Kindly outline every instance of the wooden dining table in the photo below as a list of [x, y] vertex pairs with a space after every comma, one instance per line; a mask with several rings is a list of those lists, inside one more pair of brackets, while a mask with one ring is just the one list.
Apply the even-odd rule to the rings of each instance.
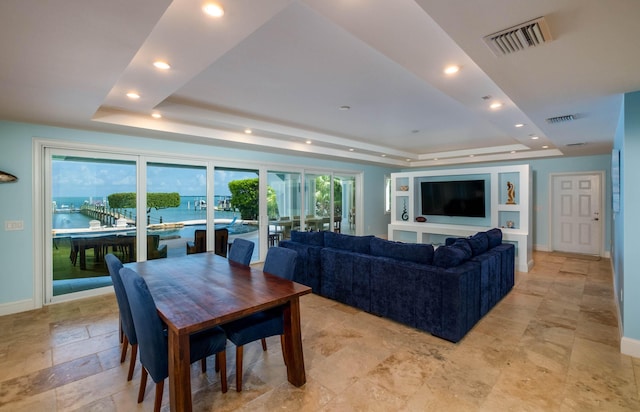
[[298, 387], [306, 383], [301, 333], [299, 297], [312, 292], [309, 287], [266, 273], [259, 269], [238, 264], [210, 252], [165, 259], [124, 264], [140, 274], [145, 280], [154, 299], [160, 318], [166, 323], [168, 330], [170, 406], [172, 411], [192, 411], [190, 374], [189, 337], [193, 333], [232, 321], [272, 307], [282, 306], [284, 315], [285, 346], [284, 351], [288, 382]]

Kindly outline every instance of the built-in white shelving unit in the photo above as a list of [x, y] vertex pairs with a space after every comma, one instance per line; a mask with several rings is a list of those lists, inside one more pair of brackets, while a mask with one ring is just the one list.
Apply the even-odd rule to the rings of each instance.
[[[495, 227], [501, 228], [503, 232], [503, 241], [516, 244], [516, 269], [527, 273], [533, 266], [532, 253], [531, 224], [531, 175], [529, 165], [509, 166], [394, 173], [391, 176], [391, 222], [388, 228], [388, 239], [416, 243], [431, 243], [435, 245], [443, 244], [445, 237], [465, 237]], [[455, 218], [423, 216], [427, 222], [417, 222], [415, 217], [420, 217], [420, 184], [425, 180], [453, 180], [462, 180], [485, 179], [485, 188], [488, 206], [486, 218]], [[514, 186], [514, 204], [508, 204], [508, 181]]]

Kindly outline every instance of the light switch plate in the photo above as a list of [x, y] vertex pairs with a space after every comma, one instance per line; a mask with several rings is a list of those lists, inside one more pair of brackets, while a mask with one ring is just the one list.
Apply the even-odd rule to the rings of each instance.
[[16, 220], [12, 221], [5, 221], [5, 231], [16, 231], [23, 230], [24, 228], [24, 222], [21, 220]]

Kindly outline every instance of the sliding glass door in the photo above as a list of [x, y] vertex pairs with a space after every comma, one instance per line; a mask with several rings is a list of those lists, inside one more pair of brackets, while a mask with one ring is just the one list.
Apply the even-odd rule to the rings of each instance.
[[147, 189], [146, 198], [146, 260], [183, 256], [190, 252], [203, 252], [207, 250], [205, 245], [196, 247], [195, 242], [196, 231], [205, 231], [207, 226], [207, 169], [205, 165], [200, 166], [185, 164], [155, 163], [149, 162], [146, 168], [146, 185]]
[[300, 187], [301, 185], [301, 173], [289, 172], [269, 171], [267, 174], [267, 212], [269, 221], [268, 226], [268, 237], [269, 247], [277, 245], [280, 240], [289, 239], [291, 231], [295, 228], [299, 230], [302, 199]]
[[216, 166], [214, 170], [214, 192], [212, 202], [214, 209], [214, 219], [215, 229], [227, 229], [229, 248], [231, 248], [235, 239], [240, 237], [252, 241], [255, 245], [251, 262], [260, 260], [260, 235], [259, 231], [260, 221], [259, 170]]
[[356, 212], [356, 180], [355, 175], [336, 174], [330, 173], [322, 174], [307, 172], [305, 176], [304, 195], [304, 208], [305, 212], [302, 217], [301, 230], [321, 231], [321, 230], [355, 234], [356, 230], [355, 220]]
[[136, 228], [138, 217], [134, 203], [126, 208], [119, 207], [120, 200], [130, 194], [136, 195], [136, 159], [67, 151], [63, 153], [51, 150], [48, 155], [47, 191], [48, 205], [45, 209], [45, 224], [48, 229], [44, 236], [50, 237], [50, 247], [46, 252], [51, 263], [47, 294], [50, 301], [57, 296], [98, 288], [111, 285], [111, 280], [104, 262], [104, 254], [111, 252], [116, 253], [125, 260], [133, 259], [136, 240]]
[[[111, 289], [111, 280], [103, 258], [108, 253], [113, 253], [125, 263], [138, 260], [163, 259], [208, 251], [226, 256], [236, 238], [247, 238], [255, 244], [252, 262], [262, 261], [268, 248], [290, 237], [293, 230], [326, 230], [356, 234], [357, 175], [332, 172], [258, 168], [215, 164], [212, 160], [138, 154], [132, 155], [120, 150], [82, 150], [69, 143], [51, 147], [41, 143], [38, 148], [43, 160], [35, 167], [38, 184], [37, 213], [41, 218], [41, 242], [34, 253], [41, 266], [36, 266], [36, 277], [41, 280], [41, 295], [46, 303], [103, 293]], [[218, 237], [218, 232], [227, 233], [226, 237]]]
[[342, 233], [355, 235], [356, 231], [356, 179], [354, 175], [336, 174], [334, 177], [334, 185], [340, 189], [334, 189], [334, 205], [333, 230]]

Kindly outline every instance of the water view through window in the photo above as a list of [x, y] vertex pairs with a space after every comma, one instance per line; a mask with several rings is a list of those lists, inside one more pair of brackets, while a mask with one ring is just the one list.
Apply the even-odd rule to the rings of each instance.
[[138, 250], [137, 230], [140, 225], [146, 229], [146, 260], [170, 258], [186, 254], [196, 230], [206, 230], [208, 218], [213, 218], [213, 229], [224, 228], [229, 232], [229, 243], [237, 236], [249, 237], [258, 244], [258, 224], [245, 210], [232, 206], [229, 184], [232, 180], [257, 179], [257, 171], [230, 169], [216, 170], [213, 201], [207, 201], [207, 166], [152, 163], [146, 164], [146, 209], [136, 209], [136, 162], [102, 158], [59, 156], [54, 155], [51, 159], [50, 187], [51, 191], [52, 274], [53, 296], [57, 296], [110, 285], [111, 280], [103, 257], [108, 253], [113, 253], [125, 264], [142, 258]]

